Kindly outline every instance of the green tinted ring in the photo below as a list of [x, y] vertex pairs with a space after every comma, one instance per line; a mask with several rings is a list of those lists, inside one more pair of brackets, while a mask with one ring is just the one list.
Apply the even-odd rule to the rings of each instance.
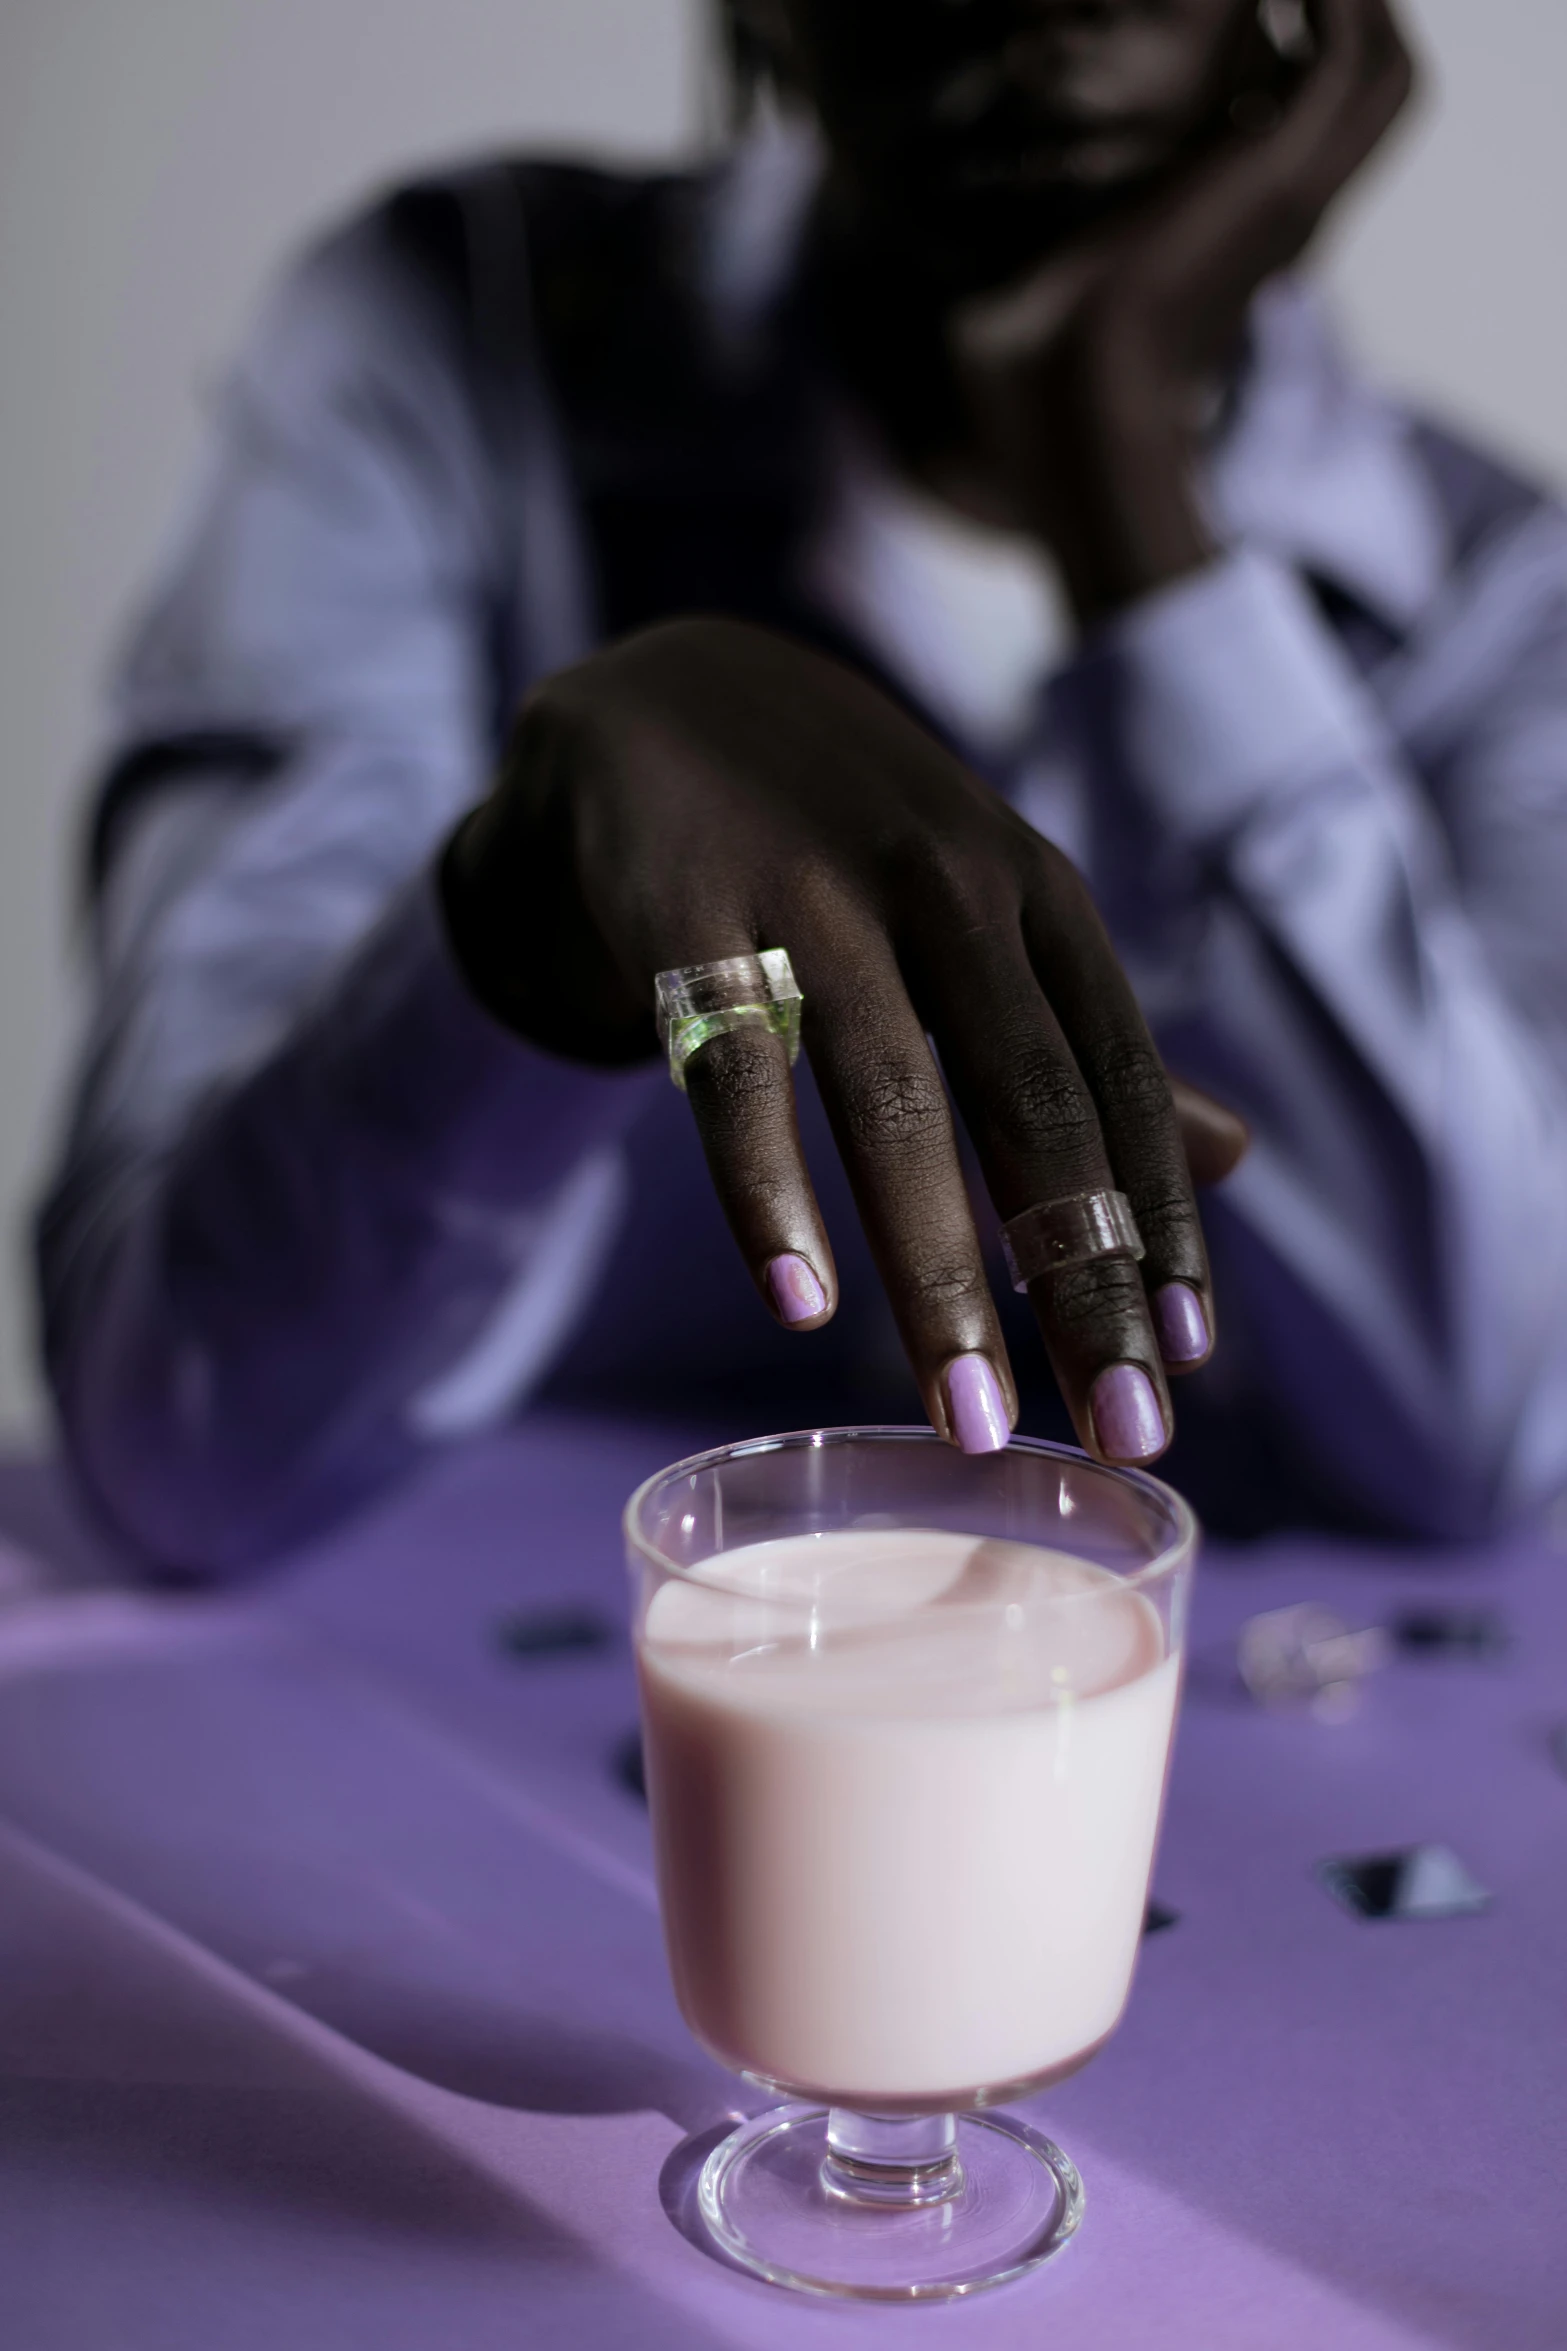
[[799, 1052], [802, 997], [786, 950], [772, 950], [662, 971], [655, 978], [656, 1017], [659, 1034], [667, 1052], [672, 1080], [681, 1091], [686, 1089], [685, 1064], [712, 1038], [740, 1028], [757, 1027], [783, 1039], [792, 1065]]

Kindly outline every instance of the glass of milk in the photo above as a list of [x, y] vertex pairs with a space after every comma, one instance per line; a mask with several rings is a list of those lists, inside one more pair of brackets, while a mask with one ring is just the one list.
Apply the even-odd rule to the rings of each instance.
[[786, 2100], [742, 2124], [709, 2155], [700, 2184], [701, 2221], [728, 2257], [775, 2282], [824, 2293], [897, 2301], [958, 2295], [1017, 2275], [1057, 2251], [1079, 2224], [1083, 2187], [1062, 2150], [999, 2104], [1061, 2081], [1092, 2057], [1120, 2018], [1139, 1945], [1175, 1716], [1196, 1523], [1181, 1498], [1145, 1473], [1102, 1467], [1075, 1450], [1020, 1438], [995, 1455], [964, 1456], [923, 1428], [869, 1428], [803, 1432], [730, 1446], [674, 1465], [647, 1481], [626, 1507], [648, 1787], [669, 1966], [684, 2019], [713, 2056]]

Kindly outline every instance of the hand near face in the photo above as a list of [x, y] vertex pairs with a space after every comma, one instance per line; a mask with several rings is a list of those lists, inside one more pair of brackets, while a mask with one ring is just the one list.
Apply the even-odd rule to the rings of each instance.
[[1334, 198], [1376, 147], [1410, 95], [1413, 67], [1385, 0], [1316, 0], [1309, 17], [1315, 53], [1272, 110], [1261, 96], [1233, 109], [1245, 124], [1169, 174], [1126, 212], [1056, 249], [1035, 271], [953, 310], [950, 344], [982, 445], [1019, 516], [1053, 548], [1081, 617], [1091, 619], [1196, 567], [1211, 553], [1189, 486], [1202, 406], [1239, 350], [1248, 305], [1261, 283], [1300, 258]]

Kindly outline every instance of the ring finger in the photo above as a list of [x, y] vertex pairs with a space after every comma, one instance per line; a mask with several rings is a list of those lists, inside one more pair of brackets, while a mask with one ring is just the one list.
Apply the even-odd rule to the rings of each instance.
[[[946, 1070], [981, 1161], [997, 1212], [1008, 1222], [1033, 1206], [1127, 1188], [1106, 1138], [1094, 1092], [1032, 967], [1020, 925], [1010, 921], [968, 931], [961, 956], [947, 954], [921, 990]], [[1125, 1255], [1101, 1255], [1034, 1275], [1026, 1286], [1059, 1384], [1081, 1440], [1098, 1458], [1123, 1462], [1150, 1461], [1166, 1448], [1172, 1423], [1161, 1355], [1138, 1263]]]

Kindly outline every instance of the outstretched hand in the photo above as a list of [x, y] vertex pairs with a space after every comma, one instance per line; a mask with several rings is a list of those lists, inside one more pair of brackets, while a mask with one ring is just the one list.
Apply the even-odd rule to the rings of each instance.
[[[1185, 1142], [1168, 1078], [1086, 889], [1072, 865], [904, 713], [848, 670], [781, 638], [725, 620], [683, 620], [631, 637], [543, 685], [528, 699], [498, 788], [453, 837], [442, 876], [456, 955], [481, 1002], [524, 1037], [577, 1058], [614, 1063], [651, 1051], [653, 976], [661, 969], [784, 946], [805, 994], [804, 1040], [931, 1423], [966, 1442], [1003, 1442], [1017, 1398], [958, 1159], [948, 1086], [972, 1137], [998, 1214], [1110, 1187], [1129, 1195], [1147, 1258], [1105, 1257], [1035, 1279], [1029, 1294], [1078, 1432], [1102, 1458], [1152, 1459], [1172, 1431], [1166, 1369], [1193, 1369], [1210, 1348], [1214, 1313], [1187, 1152], [1213, 1177], [1239, 1157], [1245, 1130], [1186, 1089]], [[817, 1328], [836, 1308], [834, 1261], [798, 1138], [789, 1066], [779, 1039], [753, 1028], [714, 1038], [686, 1065], [688, 1091], [716, 1189], [762, 1299], [791, 1328]]]

